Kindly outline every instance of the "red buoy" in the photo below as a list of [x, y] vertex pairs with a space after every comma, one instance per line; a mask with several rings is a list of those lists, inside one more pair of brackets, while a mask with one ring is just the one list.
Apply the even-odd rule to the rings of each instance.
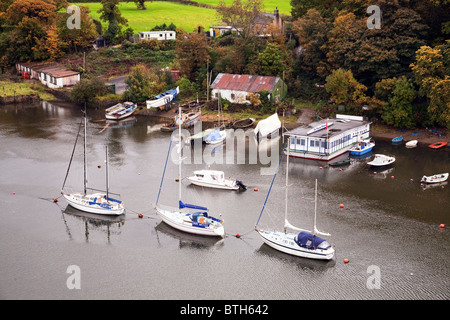
[[143, 218], [143, 214], [140, 213], [138, 216], [139, 218]]
[[340, 204], [340, 207], [341, 209], [344, 208], [344, 204]]
[[344, 263], [348, 263], [350, 261], [348, 259], [344, 259]]
[[258, 191], [258, 188], [255, 187], [254, 190], [255, 192]]
[[240, 234], [238, 232], [236, 235], [236, 238], [240, 238]]
[[179, 182], [179, 178], [176, 178], [175, 181], [178, 182]]
[[98, 168], [101, 168], [101, 165], [99, 163]]
[[59, 201], [57, 200], [59, 199], [55, 198], [53, 199], [54, 203], [57, 203]]
[[440, 224], [440, 228], [445, 228], [445, 224]]

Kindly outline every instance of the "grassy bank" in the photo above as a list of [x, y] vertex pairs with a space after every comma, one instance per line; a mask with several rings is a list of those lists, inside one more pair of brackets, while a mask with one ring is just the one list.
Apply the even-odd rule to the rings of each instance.
[[33, 81], [18, 82], [18, 83], [6, 81], [0, 81], [0, 96], [7, 97], [17, 96], [24, 95], [33, 95], [38, 94], [41, 99], [49, 101], [56, 100], [54, 96], [46, 92], [44, 86], [40, 85], [40, 84]]
[[[123, 17], [127, 18], [129, 26], [136, 32], [149, 31], [157, 25], [174, 23], [178, 28], [182, 28], [188, 32], [192, 32], [199, 24], [206, 28], [218, 23], [220, 19], [218, 18], [214, 9], [199, 7], [164, 1], [146, 2], [147, 10], [137, 10], [135, 2], [120, 2], [119, 7]], [[100, 21], [100, 15], [97, 11], [101, 8], [101, 3], [73, 3], [80, 6], [89, 6], [91, 13], [91, 17]]]
[[[268, 13], [273, 13], [276, 8], [278, 8], [280, 14], [283, 15], [290, 15], [291, 13], [291, 9], [290, 0], [264, 0], [264, 11]], [[220, 1], [221, 0], [192, 0], [199, 3], [206, 4], [214, 6], [217, 6]], [[234, 0], [224, 0], [224, 1], [227, 5], [231, 5], [233, 1]]]

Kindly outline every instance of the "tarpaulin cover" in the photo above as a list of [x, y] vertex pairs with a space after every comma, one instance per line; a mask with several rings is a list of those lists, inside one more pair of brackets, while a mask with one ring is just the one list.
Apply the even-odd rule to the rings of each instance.
[[207, 141], [214, 141], [219, 140], [223, 137], [220, 135], [220, 131], [221, 130], [217, 129], [213, 131], [204, 139]]
[[307, 232], [300, 232], [294, 239], [297, 244], [302, 247], [309, 249], [315, 249], [320, 246], [322, 248], [320, 249], [325, 249], [330, 246], [326, 240]]

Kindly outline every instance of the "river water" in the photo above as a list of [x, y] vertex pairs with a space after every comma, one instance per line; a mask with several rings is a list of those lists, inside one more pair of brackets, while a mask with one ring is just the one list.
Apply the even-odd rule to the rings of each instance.
[[[324, 163], [295, 159], [290, 160], [288, 199], [288, 217], [292, 224], [307, 228], [312, 228], [314, 208], [314, 182], [318, 180], [318, 229], [332, 234], [328, 239], [336, 248], [336, 258], [328, 262], [314, 261], [285, 255], [266, 246], [254, 230], [273, 177], [261, 174], [261, 169], [269, 165], [258, 162], [211, 164], [211, 168], [225, 171], [226, 176], [236, 177], [249, 187], [241, 192], [206, 189], [193, 186], [182, 179], [182, 197], [184, 201], [209, 207], [213, 215], [221, 214], [224, 220], [227, 236], [221, 240], [198, 237], [179, 232], [161, 222], [153, 209], [157, 197], [171, 136], [159, 130], [160, 125], [152, 118], [139, 116], [121, 125], [105, 125], [101, 111], [88, 111], [88, 182], [91, 187], [104, 188], [104, 168], [105, 144], [110, 150], [110, 186], [125, 202], [127, 213], [121, 218], [107, 218], [81, 213], [69, 207], [60, 194], [81, 117], [79, 108], [44, 103], [31, 106], [2, 106], [0, 113], [0, 295], [0, 299], [115, 299], [212, 300], [394, 299], [449, 300], [450, 250], [449, 186], [422, 189], [419, 180], [424, 175], [450, 171], [450, 148], [434, 151], [422, 146], [412, 149], [378, 140], [374, 152], [396, 155], [396, 164], [387, 172], [367, 169], [368, 158], [352, 160], [351, 165], [340, 168], [325, 167]], [[282, 229], [285, 209], [285, 165], [283, 161], [259, 223], [261, 227]], [[159, 202], [175, 206], [178, 199], [178, 165], [169, 159]], [[77, 148], [66, 186], [82, 191], [82, 148]], [[183, 164], [182, 177], [207, 166], [203, 164]], [[70, 283], [77, 283], [80, 288], [71, 289]], [[245, 151], [253, 141], [250, 136]]]

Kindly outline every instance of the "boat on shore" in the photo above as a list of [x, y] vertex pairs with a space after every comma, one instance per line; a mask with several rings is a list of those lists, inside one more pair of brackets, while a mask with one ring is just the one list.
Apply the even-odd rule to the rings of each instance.
[[250, 127], [254, 124], [255, 120], [254, 118], [246, 118], [244, 119], [238, 120], [233, 122], [232, 124], [232, 128], [235, 129], [244, 129]]
[[405, 144], [407, 148], [413, 148], [417, 146], [418, 140], [412, 140], [410, 141], [409, 141]]
[[403, 141], [403, 137], [401, 136], [397, 136], [399, 137], [396, 137], [392, 139], [392, 143], [397, 144], [397, 143], [401, 143]]
[[126, 118], [130, 116], [135, 112], [137, 108], [137, 104], [128, 101], [123, 103], [119, 103], [105, 110], [105, 115], [106, 119], [111, 120], [120, 120]]
[[146, 101], [147, 110], [153, 108], [162, 110], [166, 108], [167, 110], [170, 105], [176, 98], [179, 92], [179, 87], [174, 88], [176, 89], [172, 89], [160, 94], [156, 96], [152, 99]]
[[373, 160], [367, 163], [369, 166], [374, 167], [381, 167], [390, 165], [395, 162], [395, 157], [382, 154], [375, 154], [375, 156]]
[[440, 183], [447, 181], [449, 174], [450, 173], [438, 173], [440, 174], [435, 174], [431, 176], [425, 176], [425, 175], [422, 177], [420, 182], [423, 183], [429, 184]]
[[265, 119], [262, 120], [258, 122], [255, 129], [254, 130], [256, 136], [258, 140], [262, 138], [269, 137], [273, 135], [278, 132], [281, 127], [281, 121], [280, 121], [277, 113], [274, 113], [274, 114]]
[[429, 145], [428, 147], [432, 149], [439, 149], [447, 145], [447, 142], [440, 141], [442, 142], [437, 142]]

